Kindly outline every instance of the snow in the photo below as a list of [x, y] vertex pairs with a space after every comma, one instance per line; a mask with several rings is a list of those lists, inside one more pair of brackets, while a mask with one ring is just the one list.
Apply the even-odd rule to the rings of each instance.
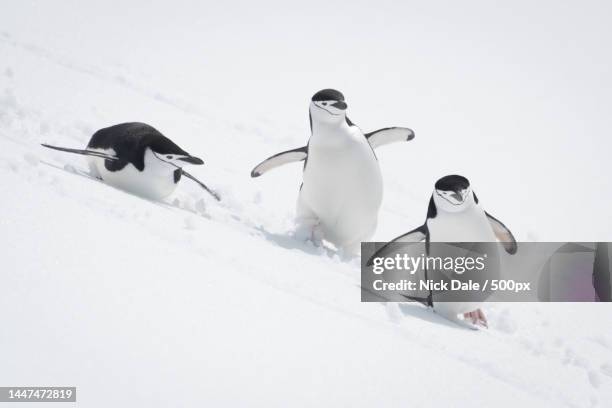
[[[3, 1], [0, 14], [0, 181], [5, 190], [0, 205], [0, 244], [3, 261], [0, 276], [0, 386], [76, 386], [79, 406], [456, 406], [608, 406], [612, 398], [612, 315], [609, 304], [499, 304], [487, 306], [490, 330], [472, 331], [454, 326], [416, 304], [360, 304], [359, 261], [294, 239], [291, 234], [301, 166], [281, 168], [254, 180], [248, 176], [252, 167], [270, 154], [305, 144], [308, 135], [307, 100], [317, 90], [331, 85], [346, 93], [350, 118], [367, 131], [392, 125], [413, 127], [416, 140], [378, 149], [386, 191], [375, 239], [386, 240], [421, 224], [434, 180], [450, 171], [468, 176], [485, 208], [511, 228], [519, 240], [611, 240], [612, 217], [605, 217], [612, 198], [609, 130], [611, 101], [609, 4], [572, 2], [557, 6], [517, 2], [503, 6], [480, 2], [411, 4], [342, 2], [227, 4], [203, 2], [83, 2]], [[147, 121], [207, 164], [187, 169], [222, 195], [220, 204], [187, 179], [162, 203], [145, 200], [83, 176], [85, 158], [41, 148], [40, 142], [80, 148], [98, 128], [126, 121]]]

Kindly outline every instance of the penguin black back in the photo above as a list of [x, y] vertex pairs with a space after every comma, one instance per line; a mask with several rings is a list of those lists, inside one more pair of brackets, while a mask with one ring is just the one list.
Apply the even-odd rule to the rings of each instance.
[[133, 122], [116, 125], [101, 129], [94, 134], [90, 140], [87, 147], [93, 149], [113, 149], [115, 156], [120, 160], [116, 163], [112, 165], [122, 167], [131, 162], [141, 172], [144, 168], [144, 154], [147, 147], [153, 151], [160, 154], [172, 154], [189, 155], [186, 152], [156, 129], [146, 123]]

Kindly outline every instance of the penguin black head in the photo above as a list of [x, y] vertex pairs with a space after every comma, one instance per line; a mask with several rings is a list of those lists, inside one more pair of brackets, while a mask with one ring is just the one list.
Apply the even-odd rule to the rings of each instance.
[[169, 139], [163, 136], [158, 136], [149, 140], [146, 146], [152, 153], [155, 158], [161, 161], [172, 165], [175, 167], [182, 167], [188, 164], [201, 165], [205, 163], [199, 157], [192, 156]]
[[311, 99], [310, 110], [311, 115], [314, 120], [333, 123], [345, 121], [347, 105], [343, 94], [337, 90], [331, 89], [324, 89], [314, 94]]
[[343, 101], [345, 100], [344, 96], [341, 92], [334, 89], [325, 89], [315, 93], [311, 99], [313, 101], [327, 101], [331, 100], [338, 101]]
[[455, 212], [460, 211], [470, 206], [474, 202], [469, 181], [465, 177], [458, 175], [450, 175], [440, 178], [435, 184], [434, 197], [434, 201], [437, 207], [450, 212]]

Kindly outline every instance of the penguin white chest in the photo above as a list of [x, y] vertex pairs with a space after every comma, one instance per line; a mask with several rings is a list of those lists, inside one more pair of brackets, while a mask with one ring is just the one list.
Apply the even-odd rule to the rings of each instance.
[[[462, 212], [451, 213], [440, 210], [435, 218], [428, 220], [427, 225], [429, 230], [431, 242], [495, 242], [496, 239], [483, 209], [476, 205]], [[456, 315], [477, 310], [483, 303], [479, 300], [468, 302], [459, 302], [439, 301], [450, 294], [442, 292], [433, 295], [434, 310], [438, 313], [453, 321], [458, 321]], [[437, 257], [456, 256], [456, 252], [448, 252], [447, 248], [432, 246], [429, 256]], [[497, 267], [499, 260], [497, 251], [488, 252], [487, 268]]]
[[[174, 173], [177, 168], [154, 157], [154, 155], [147, 149], [144, 159], [145, 168], [141, 171], [130, 163], [121, 169], [116, 171], [111, 171], [106, 168], [105, 163], [105, 159], [91, 156], [88, 158], [91, 172], [95, 176], [99, 176], [102, 180], [108, 184], [146, 198], [157, 200], [164, 198], [173, 193], [176, 188], [177, 184], [174, 180]], [[110, 149], [103, 152], [110, 154], [114, 154], [114, 150]]]
[[428, 227], [430, 234], [430, 238], [432, 242], [495, 242], [496, 238], [484, 212], [479, 206], [475, 205], [468, 209], [458, 213], [451, 213], [439, 211], [435, 218], [428, 220]]
[[334, 132], [314, 132], [309, 144], [308, 159], [303, 176], [303, 184], [298, 202], [298, 208], [306, 208], [318, 219], [327, 239], [341, 245], [347, 242], [354, 243], [368, 238], [375, 230], [378, 213], [382, 200], [382, 179], [378, 162], [367, 140], [356, 127], [346, 126]]
[[[310, 142], [308, 160], [303, 177], [303, 190], [309, 204], [324, 215], [336, 214], [344, 209], [347, 205], [377, 210], [382, 199], [382, 179], [378, 162], [372, 150], [364, 136], [350, 131], [348, 127], [343, 133], [313, 135]], [[328, 143], [329, 139], [337, 139]]]

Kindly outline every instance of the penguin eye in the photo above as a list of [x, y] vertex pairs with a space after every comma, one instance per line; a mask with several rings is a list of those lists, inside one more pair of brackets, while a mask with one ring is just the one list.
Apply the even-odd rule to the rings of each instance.
[[171, 155], [167, 155], [166, 158], [169, 159], [173, 159], [173, 156]]
[[324, 106], [327, 106], [327, 102], [322, 102], [323, 107]]

